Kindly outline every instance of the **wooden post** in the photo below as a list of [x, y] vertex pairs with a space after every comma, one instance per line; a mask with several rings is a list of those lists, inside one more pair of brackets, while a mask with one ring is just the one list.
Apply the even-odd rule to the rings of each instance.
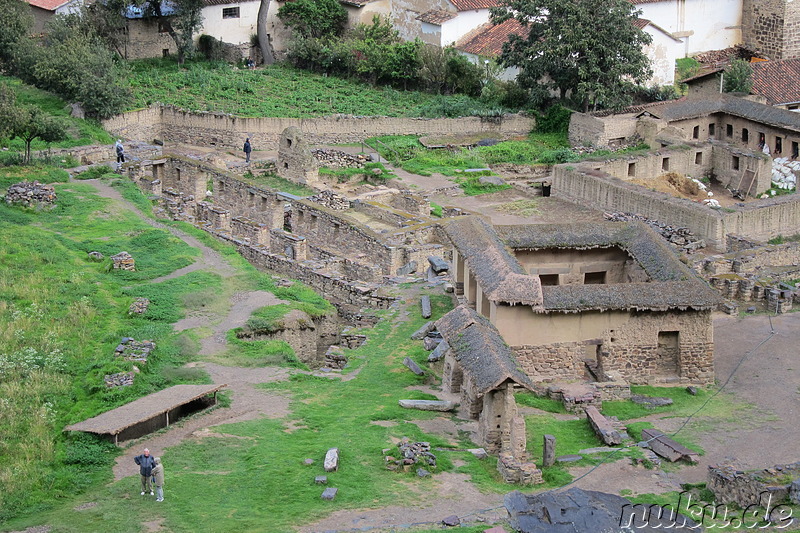
[[166, 427], [169, 427], [169, 414], [168, 410], [165, 414], [166, 420]]

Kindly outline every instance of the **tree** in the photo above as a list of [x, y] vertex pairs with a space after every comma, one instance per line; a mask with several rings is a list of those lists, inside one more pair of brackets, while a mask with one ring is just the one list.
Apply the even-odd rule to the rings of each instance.
[[340, 5], [339, 0], [296, 0], [285, 3], [278, 11], [278, 17], [288, 26], [301, 36], [318, 38], [329, 35], [340, 35], [347, 22], [347, 11]]
[[178, 64], [182, 66], [187, 56], [191, 56], [194, 50], [194, 43], [193, 39], [194, 33], [202, 27], [203, 18], [201, 12], [205, 4], [205, 0], [147, 0], [144, 4], [146, 15], [158, 19], [162, 26], [175, 42], [178, 53]]
[[96, 35], [112, 50], [116, 51], [121, 57], [125, 57], [124, 48], [127, 37], [127, 21], [124, 15], [125, 11], [130, 3], [126, 0], [104, 0], [83, 4], [81, 18], [88, 30]]
[[24, 0], [0, 0], [0, 67], [7, 66], [10, 62], [17, 44], [30, 35], [33, 25], [33, 16], [31, 13], [30, 6]]
[[40, 108], [31, 106], [20, 106], [17, 102], [15, 92], [3, 83], [0, 87], [0, 132], [5, 137], [22, 139], [26, 145], [24, 162], [28, 164], [31, 160], [31, 152], [30, 148], [32, 141], [38, 138], [46, 142], [52, 142], [64, 139], [66, 135], [66, 129], [61, 121], [44, 113]]
[[264, 64], [269, 65], [274, 63], [275, 59], [272, 47], [267, 30], [268, 11], [269, 11], [271, 0], [261, 0], [257, 17], [257, 35], [259, 47], [261, 51]]
[[725, 70], [723, 76], [723, 92], [737, 92], [749, 94], [752, 89], [753, 83], [752, 77], [753, 69], [747, 61], [740, 59], [735, 59]]
[[652, 74], [648, 60], [641, 47], [651, 42], [651, 37], [633, 24], [639, 14], [629, 0], [500, 0], [500, 5], [492, 9], [492, 20], [496, 25], [513, 18], [530, 31], [526, 37], [512, 34], [503, 46], [500, 62], [507, 67], [517, 67], [521, 70], [518, 79], [520, 84], [531, 89], [540, 84], [559, 91], [563, 100], [569, 93], [587, 111], [600, 105], [612, 108], [624, 107], [630, 103], [630, 89], [637, 83], [644, 83]]

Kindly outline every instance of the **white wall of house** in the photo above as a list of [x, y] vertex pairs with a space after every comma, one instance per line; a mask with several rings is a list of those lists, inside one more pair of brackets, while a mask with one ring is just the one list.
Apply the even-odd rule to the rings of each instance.
[[743, 42], [741, 29], [743, 0], [663, 0], [659, 1], [637, 4], [636, 8], [642, 11], [640, 17], [651, 21], [684, 41], [684, 47], [680, 57], [707, 51], [727, 48]]
[[[233, 2], [229, 4], [205, 6], [202, 11], [203, 26], [199, 33], [209, 35], [227, 43], [236, 45], [250, 42], [250, 35], [257, 33], [257, 17], [260, 4], [258, 0], [248, 2]], [[228, 14], [228, 18], [223, 18], [223, 13]], [[236, 11], [238, 9], [238, 16], [232, 16]]]
[[440, 46], [444, 47], [452, 44], [471, 31], [483, 24], [489, 22], [490, 14], [488, 9], [480, 9], [482, 10], [463, 11], [458, 13], [456, 17], [443, 23], [441, 27], [441, 42]]
[[421, 35], [419, 36], [420, 40], [427, 44], [438, 46], [442, 46], [442, 26], [440, 25], [423, 22], [421, 24]]
[[[516, 67], [508, 67], [499, 72], [495, 77], [498, 79], [505, 81], [510, 81], [515, 80], [520, 70]], [[485, 59], [473, 54], [461, 51], [459, 51], [460, 54], [465, 56], [473, 63], [485, 69]]]
[[671, 37], [652, 25], [649, 25], [643, 30], [653, 38], [651, 44], [644, 47], [643, 51], [651, 61], [651, 67], [653, 71], [653, 75], [647, 83], [648, 86], [661, 85], [671, 85], [674, 83], [675, 71], [675, 63], [676, 59], [683, 57], [684, 43], [676, 40]]

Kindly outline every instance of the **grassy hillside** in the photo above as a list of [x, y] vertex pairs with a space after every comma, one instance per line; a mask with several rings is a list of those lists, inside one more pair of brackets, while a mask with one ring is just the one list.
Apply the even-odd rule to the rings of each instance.
[[[0, 83], [5, 83], [13, 87], [17, 94], [18, 104], [36, 106], [49, 115], [59, 118], [65, 122], [67, 126], [68, 139], [60, 142], [47, 144], [37, 139], [32, 144], [32, 151], [44, 150], [48, 148], [67, 148], [95, 144], [111, 144], [115, 141], [97, 122], [70, 117], [70, 109], [67, 103], [52, 94], [22, 83], [19, 79], [0, 75]], [[5, 147], [17, 152], [24, 151], [24, 142], [19, 139], [10, 140], [0, 140], [0, 146]], [[0, 162], [8, 158], [8, 154], [0, 156]]]
[[413, 117], [466, 116], [488, 112], [487, 107], [478, 100], [458, 95], [445, 97], [416, 91], [399, 91], [388, 87], [376, 88], [359, 82], [333, 77], [327, 77], [279, 64], [255, 70], [238, 69], [226, 63], [190, 62], [182, 69], [173, 60], [156, 59], [133, 62], [131, 86], [134, 94], [133, 110], [158, 102], [192, 110], [221, 112], [250, 117], [282, 117], [297, 118], [344, 114], [372, 116], [402, 116]]

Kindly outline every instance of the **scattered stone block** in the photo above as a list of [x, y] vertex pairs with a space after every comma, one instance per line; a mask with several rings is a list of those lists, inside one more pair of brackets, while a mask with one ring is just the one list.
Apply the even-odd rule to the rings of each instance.
[[662, 397], [653, 397], [641, 395], [632, 395], [630, 399], [635, 403], [646, 406], [650, 408], [666, 406], [674, 404], [672, 398]]
[[757, 310], [758, 309], [754, 306], [751, 306], [746, 309], [746, 313], [751, 314], [756, 312]]
[[423, 340], [425, 350], [430, 351], [434, 350], [438, 344], [442, 342], [443, 339], [436, 337], [426, 336]]
[[412, 334], [411, 337], [412, 340], [422, 340], [430, 332], [435, 328], [434, 322], [429, 321]]
[[590, 424], [595, 432], [606, 445], [618, 445], [622, 443], [622, 437], [619, 431], [617, 431], [605, 416], [603, 416], [595, 406], [586, 407], [585, 412]]
[[8, 189], [5, 198], [7, 205], [21, 205], [25, 207], [44, 206], [52, 206], [55, 202], [57, 198], [52, 185], [43, 184], [37, 181], [30, 182], [24, 181], [11, 185]]
[[558, 456], [555, 461], [562, 463], [575, 462], [580, 460], [584, 458], [580, 455], [573, 454]]
[[134, 380], [134, 372], [125, 372], [107, 375], [104, 376], [104, 382], [108, 388], [124, 386], [129, 386], [133, 384]]
[[482, 184], [497, 185], [503, 185], [507, 182], [498, 176], [481, 176], [478, 181]]
[[449, 348], [449, 344], [446, 341], [442, 340], [435, 348], [428, 357], [428, 362], [434, 362], [438, 361], [444, 357], [444, 355]]
[[404, 357], [403, 364], [416, 374], [421, 376], [424, 375], [424, 371], [412, 360], [408, 357]]
[[338, 448], [332, 448], [327, 451], [324, 461], [324, 470], [327, 472], [338, 471], [339, 461], [339, 452]]
[[655, 429], [650, 428], [642, 429], [642, 437], [647, 440], [650, 448], [660, 456], [665, 458], [672, 462], [674, 462], [680, 459], [684, 459], [690, 462], [697, 462], [699, 453], [691, 450], [669, 438], [661, 432]]
[[88, 253], [89, 259], [92, 261], [98, 262], [103, 260], [105, 256], [101, 253], [96, 251], [92, 251]]
[[800, 478], [793, 481], [790, 485], [789, 490], [789, 500], [795, 505], [800, 505]]
[[514, 457], [511, 453], [500, 453], [498, 457], [497, 469], [504, 481], [504, 482], [525, 485], [530, 485], [544, 482], [542, 473], [534, 463]]
[[454, 287], [452, 283], [446, 282], [443, 287], [445, 293], [452, 294], [454, 291]]
[[430, 295], [424, 295], [421, 299], [421, 312], [423, 318], [430, 318], [432, 313], [431, 306]]
[[460, 525], [460, 520], [458, 516], [456, 515], [453, 515], [446, 517], [442, 520], [442, 524], [445, 526], [452, 527]]
[[313, 460], [315, 459], [307, 458], [304, 460], [304, 464], [307, 466], [313, 465], [315, 461]]
[[467, 451], [480, 460], [484, 459], [488, 457], [488, 454], [484, 448], [479, 448], [475, 449], [468, 449]]
[[439, 411], [444, 412], [451, 411], [456, 407], [456, 403], [451, 401], [421, 400], [401, 399], [399, 401], [399, 405], [404, 408], [411, 409], [415, 409], [429, 411]]
[[432, 270], [437, 274], [448, 271], [449, 269], [449, 264], [443, 259], [439, 257], [435, 256], [429, 256], [428, 261]]
[[144, 363], [146, 362], [150, 354], [156, 347], [155, 343], [149, 340], [141, 341], [137, 341], [132, 338], [124, 337], [121, 342], [115, 349], [115, 355], [122, 358], [127, 361], [134, 361]]
[[556, 438], [552, 435], [546, 434], [543, 438], [543, 466], [547, 467], [552, 466], [555, 462], [555, 458]]
[[331, 487], [327, 487], [323, 492], [321, 496], [321, 499], [330, 501], [334, 500], [338, 492], [338, 488]]
[[687, 393], [688, 393], [693, 396], [696, 396], [698, 393], [698, 391], [696, 387], [692, 386], [687, 386], [686, 389]]
[[416, 272], [419, 264], [415, 261], [410, 261], [410, 262], [396, 270], [396, 275], [401, 276], [406, 276]]
[[123, 251], [111, 257], [113, 264], [113, 268], [116, 269], [131, 271], [135, 271], [135, 261], [131, 255], [127, 251]]
[[344, 349], [337, 345], [331, 345], [325, 353], [323, 364], [323, 369], [326, 368], [333, 370], [343, 370], [347, 365], [348, 360], [344, 353]]
[[392, 470], [397, 470], [401, 468], [405, 471], [409, 471], [414, 464], [420, 464], [427, 467], [436, 468], [436, 456], [430, 452], [430, 443], [426, 442], [411, 442], [405, 437], [398, 445], [398, 460], [391, 456], [386, 456], [385, 459], [387, 463], [387, 469]]
[[129, 307], [128, 314], [131, 315], [141, 315], [145, 313], [149, 307], [150, 300], [146, 298], [140, 297], [136, 297]]
[[431, 473], [427, 470], [423, 468], [418, 468], [416, 472], [418, 477], [424, 478], [425, 477], [430, 477]]
[[323, 475], [320, 475], [315, 477], [315, 483], [318, 484], [327, 484], [327, 476]]

